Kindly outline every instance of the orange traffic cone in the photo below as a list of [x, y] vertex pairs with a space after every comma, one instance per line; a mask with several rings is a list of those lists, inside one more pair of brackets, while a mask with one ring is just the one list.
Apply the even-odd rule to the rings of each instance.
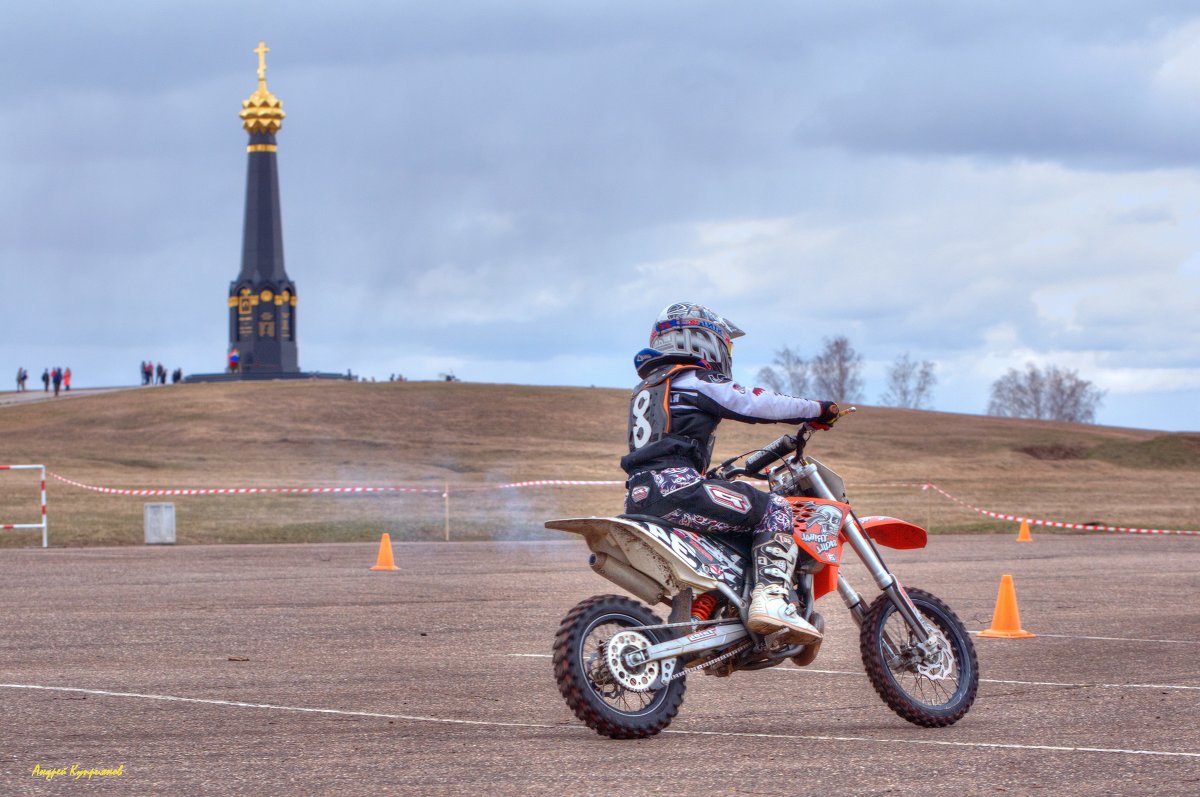
[[1032, 542], [1032, 539], [1028, 522], [1027, 520], [1022, 519], [1019, 532], [1016, 538], [1016, 542]]
[[1011, 575], [1003, 575], [1000, 584], [997, 601], [991, 627], [984, 631], [980, 632], [979, 636], [994, 638], [1026, 638], [1036, 636], [1022, 628], [1019, 615], [1014, 584]]
[[400, 569], [395, 565], [389, 533], [384, 532], [382, 536], [378, 552], [376, 564], [369, 569], [373, 571], [394, 571]]

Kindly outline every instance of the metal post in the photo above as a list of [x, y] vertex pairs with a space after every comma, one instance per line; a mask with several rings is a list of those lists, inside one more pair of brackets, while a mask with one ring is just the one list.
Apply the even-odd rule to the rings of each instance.
[[39, 523], [27, 524], [0, 524], [0, 529], [42, 529], [42, 548], [48, 548], [46, 497], [46, 470], [44, 465], [34, 464], [27, 465], [0, 465], [0, 470], [39, 470], [41, 474], [41, 518]]
[[41, 474], [41, 504], [42, 516], [41, 520], [42, 530], [42, 548], [48, 548], [48, 524], [47, 511], [46, 488], [46, 470], [44, 465], [40, 466]]

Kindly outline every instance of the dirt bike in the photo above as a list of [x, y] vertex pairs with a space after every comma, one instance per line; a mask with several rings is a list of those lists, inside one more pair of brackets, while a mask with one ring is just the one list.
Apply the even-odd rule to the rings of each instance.
[[[763, 637], [746, 628], [752, 586], [748, 543], [676, 527], [656, 516], [622, 515], [547, 521], [545, 527], [583, 536], [591, 552], [590, 569], [651, 605], [670, 605], [670, 616], [665, 623], [645, 605], [624, 596], [604, 595], [584, 599], [565, 616], [555, 637], [552, 660], [559, 691], [578, 718], [600, 734], [615, 739], [645, 738], [668, 727], [683, 702], [687, 674], [699, 672], [720, 677], [792, 662], [804, 668], [815, 660], [822, 640], [806, 645], [788, 644], [785, 630]], [[924, 548], [927, 537], [924, 528], [884, 515], [859, 518], [851, 508], [841, 477], [804, 451], [815, 429], [803, 424], [796, 435], [784, 435], [761, 449], [731, 458], [705, 474], [712, 479], [752, 478], [767, 481], [770, 491], [786, 498], [794, 510], [794, 536], [801, 549], [789, 596], [807, 620], [822, 631], [825, 620], [813, 608], [816, 600], [836, 590], [858, 626], [861, 655], [868, 677], [883, 701], [904, 720], [926, 727], [946, 727], [960, 720], [973, 704], [978, 684], [978, 662], [970, 634], [949, 606], [927, 591], [903, 586], [883, 561], [877, 545], [898, 549]], [[845, 545], [863, 562], [881, 593], [869, 606], [840, 573]]]

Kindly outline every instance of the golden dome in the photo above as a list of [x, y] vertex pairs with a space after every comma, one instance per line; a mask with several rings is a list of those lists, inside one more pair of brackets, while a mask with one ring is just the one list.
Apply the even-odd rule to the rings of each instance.
[[280, 129], [285, 116], [281, 101], [266, 88], [266, 69], [265, 56], [269, 49], [261, 40], [258, 47], [254, 51], [259, 55], [258, 86], [255, 92], [242, 102], [242, 109], [239, 115], [243, 122], [244, 129], [252, 135], [261, 133], [274, 134]]

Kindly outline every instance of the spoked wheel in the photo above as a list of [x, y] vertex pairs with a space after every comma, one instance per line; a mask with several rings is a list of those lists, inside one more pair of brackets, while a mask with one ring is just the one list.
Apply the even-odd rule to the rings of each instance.
[[659, 733], [670, 723], [682, 703], [685, 687], [684, 676], [662, 684], [662, 661], [631, 666], [626, 657], [629, 653], [668, 640], [666, 629], [639, 631], [628, 629], [663, 623], [645, 606], [626, 597], [605, 595], [586, 599], [573, 608], [562, 621], [554, 643], [553, 658], [557, 683], [566, 703], [587, 726], [613, 739], [643, 738]]
[[876, 690], [891, 709], [909, 722], [926, 727], [946, 727], [965, 716], [974, 701], [978, 684], [978, 662], [972, 641], [961, 621], [943, 601], [923, 590], [908, 588], [906, 593], [934, 632], [928, 651], [920, 649], [917, 638], [886, 595], [880, 595], [870, 608], [860, 630], [861, 653], [869, 677]]

